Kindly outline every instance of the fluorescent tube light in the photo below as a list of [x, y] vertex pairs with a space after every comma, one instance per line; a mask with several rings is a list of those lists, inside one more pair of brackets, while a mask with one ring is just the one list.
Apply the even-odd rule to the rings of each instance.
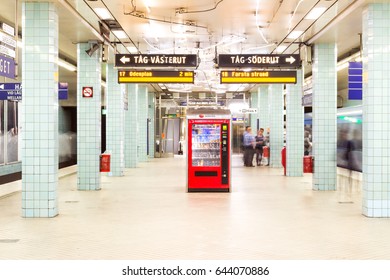
[[300, 37], [303, 33], [303, 31], [295, 30], [296, 31], [292, 31], [287, 37], [287, 38], [292, 39], [296, 39]]
[[318, 19], [325, 11], [328, 8], [324, 7], [318, 7], [314, 8], [309, 12], [305, 18], [305, 19], [314, 20]]
[[77, 67], [72, 64], [70, 64], [70, 63], [60, 59], [58, 59], [58, 66], [59, 66], [68, 70], [72, 72], [76, 72], [77, 71]]
[[362, 110], [354, 110], [356, 111], [342, 112], [337, 113], [337, 116], [344, 116], [351, 115], [362, 114]]
[[281, 53], [286, 50], [287, 47], [285, 46], [279, 46], [276, 48], [276, 52]]
[[113, 34], [119, 39], [124, 39], [128, 38], [127, 34], [122, 30], [120, 29], [116, 29], [118, 30], [112, 30]]
[[111, 19], [113, 20], [114, 19], [111, 14], [106, 8], [102, 8], [98, 7], [99, 8], [94, 8], [94, 10], [96, 13], [100, 18], [100, 19], [104, 20]]
[[130, 53], [134, 53], [138, 52], [138, 49], [134, 46], [128, 46], [126, 47], [127, 49]]

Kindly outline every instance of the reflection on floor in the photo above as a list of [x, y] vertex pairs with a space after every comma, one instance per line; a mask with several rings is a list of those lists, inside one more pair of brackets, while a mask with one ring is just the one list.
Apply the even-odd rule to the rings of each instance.
[[351, 199], [353, 203], [339, 203], [340, 193], [336, 191], [320, 192], [311, 190], [311, 174], [296, 178], [282, 176], [284, 170], [265, 167], [243, 168], [241, 157], [234, 157], [232, 193], [186, 193], [186, 158], [174, 158], [154, 159], [134, 169], [126, 169], [125, 177], [103, 177], [102, 191], [76, 191], [76, 174], [60, 179], [59, 200], [60, 216], [50, 219], [21, 219], [21, 192], [0, 198], [0, 259], [279, 259], [390, 259], [390, 219], [368, 219], [361, 214], [361, 192], [354, 190]]

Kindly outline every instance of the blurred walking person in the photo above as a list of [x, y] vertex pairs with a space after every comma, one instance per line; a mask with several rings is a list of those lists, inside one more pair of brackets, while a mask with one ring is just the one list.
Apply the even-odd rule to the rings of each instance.
[[252, 133], [252, 130], [250, 126], [248, 126], [247, 125], [246, 130], [243, 136], [244, 156], [244, 166], [249, 167], [254, 167], [253, 162], [253, 158], [255, 150], [254, 151], [255, 145], [255, 138]]

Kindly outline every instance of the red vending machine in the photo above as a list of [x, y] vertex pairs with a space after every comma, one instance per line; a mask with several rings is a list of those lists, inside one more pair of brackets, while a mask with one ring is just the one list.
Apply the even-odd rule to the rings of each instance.
[[229, 192], [231, 179], [231, 114], [229, 110], [221, 109], [187, 109], [188, 128], [187, 165], [187, 184], [188, 192]]

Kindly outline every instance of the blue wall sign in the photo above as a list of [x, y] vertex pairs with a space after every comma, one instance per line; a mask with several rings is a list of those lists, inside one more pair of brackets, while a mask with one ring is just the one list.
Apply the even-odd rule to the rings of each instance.
[[8, 78], [15, 79], [15, 62], [13, 59], [5, 57], [0, 55], [0, 76], [3, 76]]
[[21, 83], [0, 83], [0, 100], [12, 100], [10, 101], [21, 100], [22, 98], [22, 88]]
[[[22, 87], [21, 83], [0, 83], [0, 100], [9, 100], [13, 101], [18, 100], [22, 100]], [[58, 96], [60, 100], [68, 99], [68, 83], [58, 83]]]
[[58, 90], [59, 101], [60, 100], [64, 100], [68, 99], [68, 83], [61, 82], [57, 85], [59, 85]]
[[351, 100], [362, 100], [363, 86], [362, 76], [363, 74], [363, 66], [361, 62], [349, 62], [348, 75], [348, 99]]

